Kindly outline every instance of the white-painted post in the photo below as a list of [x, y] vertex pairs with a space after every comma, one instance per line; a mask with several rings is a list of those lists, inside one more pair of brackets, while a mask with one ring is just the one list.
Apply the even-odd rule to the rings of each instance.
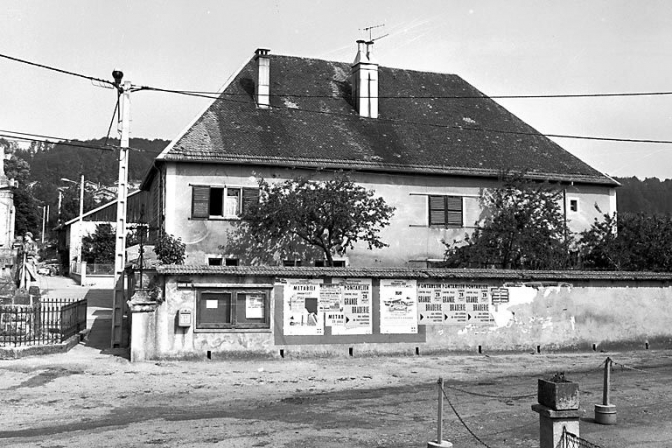
[[443, 419], [443, 379], [440, 377], [437, 382], [438, 386], [438, 406], [437, 429], [437, 437], [436, 441], [432, 441], [428, 442], [428, 448], [450, 448], [453, 446], [452, 443], [443, 440], [443, 429], [442, 425]]
[[123, 277], [125, 262], [126, 223], [127, 201], [128, 167], [130, 128], [130, 95], [132, 86], [129, 80], [121, 84], [122, 72], [114, 72], [113, 75], [120, 74], [117, 84], [121, 98], [121, 118], [119, 162], [116, 233], [115, 256], [115, 267], [113, 289], [113, 300], [111, 334], [111, 348], [121, 347], [123, 335], [123, 318], [125, 305]]
[[595, 421], [600, 424], [609, 425], [616, 424], [617, 420], [616, 409], [615, 405], [610, 403], [610, 374], [613, 361], [608, 356], [605, 362], [603, 386], [603, 397], [602, 404], [595, 404]]

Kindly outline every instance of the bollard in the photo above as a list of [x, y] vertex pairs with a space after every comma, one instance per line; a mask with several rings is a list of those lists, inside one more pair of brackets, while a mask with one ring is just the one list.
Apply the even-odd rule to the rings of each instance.
[[605, 360], [603, 399], [601, 404], [595, 404], [595, 421], [599, 424], [610, 425], [616, 424], [617, 420], [616, 409], [615, 405], [610, 404], [610, 376], [612, 361], [609, 357]]
[[437, 433], [437, 437], [436, 441], [429, 441], [427, 447], [430, 448], [449, 448], [453, 447], [452, 443], [443, 440], [443, 430], [442, 426], [443, 414], [443, 379], [440, 377], [438, 380], [438, 412]]

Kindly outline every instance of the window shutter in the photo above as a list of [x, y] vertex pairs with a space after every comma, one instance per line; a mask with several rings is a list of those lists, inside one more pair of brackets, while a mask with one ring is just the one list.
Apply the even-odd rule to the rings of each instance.
[[462, 197], [456, 196], [446, 196], [447, 212], [447, 225], [453, 225], [462, 226]]
[[429, 196], [429, 225], [446, 225], [445, 202], [445, 196]]
[[209, 218], [209, 194], [210, 188], [207, 186], [193, 186], [192, 201], [192, 218]]
[[249, 206], [252, 204], [258, 203], [259, 199], [259, 189], [253, 188], [243, 188], [242, 206], [241, 215], [243, 215], [249, 210]]

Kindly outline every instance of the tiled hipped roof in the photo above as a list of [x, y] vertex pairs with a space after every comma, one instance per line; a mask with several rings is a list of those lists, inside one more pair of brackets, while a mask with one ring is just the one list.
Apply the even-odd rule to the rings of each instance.
[[270, 55], [270, 109], [256, 108], [254, 89], [258, 77], [256, 63], [253, 58], [238, 74], [206, 112], [196, 120], [193, 126], [160, 156], [158, 160], [219, 163], [237, 163], [300, 167], [333, 168], [488, 176], [496, 175], [503, 170], [527, 171], [530, 177], [612, 185], [618, 184], [572, 155], [519, 119], [456, 75], [379, 67], [379, 118], [361, 118], [351, 103], [350, 64], [345, 63], [294, 57]]

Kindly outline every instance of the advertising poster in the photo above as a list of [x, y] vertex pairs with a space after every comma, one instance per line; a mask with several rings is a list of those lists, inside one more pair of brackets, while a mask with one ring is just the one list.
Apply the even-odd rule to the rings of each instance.
[[418, 318], [417, 307], [417, 284], [416, 280], [403, 280], [381, 279], [380, 284], [380, 328], [382, 334], [390, 334], [394, 333], [405, 334], [412, 334], [417, 333]]
[[343, 301], [343, 293], [341, 284], [322, 284], [320, 291], [320, 311], [324, 316], [325, 326], [331, 326], [331, 327], [343, 325], [345, 320], [342, 303]]
[[490, 288], [486, 285], [422, 283], [418, 285], [418, 325], [487, 324], [494, 322], [490, 313], [491, 301]]
[[372, 279], [333, 279], [342, 288], [342, 298], [341, 313], [342, 319], [340, 323], [332, 322], [331, 334], [336, 335], [363, 334], [372, 334], [371, 302], [372, 298]]
[[264, 296], [261, 294], [246, 294], [246, 312], [245, 317], [249, 319], [264, 319]]
[[494, 323], [494, 319], [490, 312], [491, 302], [491, 297], [489, 289], [486, 285], [478, 289], [470, 289], [466, 297], [469, 320], [470, 323], [479, 324], [490, 324]]
[[288, 279], [284, 287], [284, 312], [283, 333], [286, 335], [324, 335], [324, 322], [323, 317], [324, 313], [320, 311], [320, 298], [321, 280], [304, 280]]
[[417, 288], [418, 310], [418, 325], [432, 325], [443, 324], [448, 318], [444, 311], [443, 299], [442, 294], [442, 289], [440, 284], [424, 283], [418, 283]]

